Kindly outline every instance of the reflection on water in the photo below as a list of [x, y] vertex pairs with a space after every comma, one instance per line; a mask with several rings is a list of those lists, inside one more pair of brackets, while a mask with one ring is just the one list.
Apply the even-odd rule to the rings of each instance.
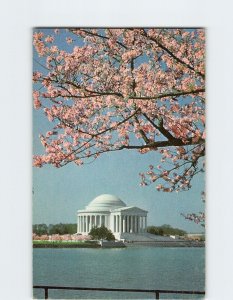
[[[120, 249], [33, 249], [33, 285], [40, 285], [72, 286], [87, 287], [122, 288], [146, 289], [205, 290], [205, 252], [204, 248], [165, 248], [143, 247], [131, 247]], [[150, 294], [108, 292], [78, 291], [61, 291], [49, 290], [49, 299], [132, 299], [155, 299], [155, 295]], [[175, 295], [160, 295], [160, 299], [196, 299], [201, 296]], [[41, 299], [44, 294], [42, 290], [34, 290], [34, 298]]]

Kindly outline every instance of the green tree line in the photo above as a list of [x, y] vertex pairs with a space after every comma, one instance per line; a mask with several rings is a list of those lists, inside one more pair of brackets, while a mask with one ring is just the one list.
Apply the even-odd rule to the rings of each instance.
[[46, 234], [50, 235], [55, 234], [61, 234], [59, 235], [66, 234], [73, 234], [77, 232], [77, 224], [66, 224], [61, 223], [57, 224], [49, 224], [51, 225], [43, 224], [34, 224], [32, 229], [34, 233], [40, 236]]
[[[55, 234], [61, 234], [59, 235], [66, 234], [75, 234], [77, 231], [77, 224], [67, 223], [69, 224], [60, 223], [58, 224], [49, 224], [51, 225], [43, 224], [34, 224], [33, 227], [33, 233], [34, 233], [40, 236], [46, 234], [50, 235]], [[176, 228], [171, 227], [170, 225], [165, 224], [161, 226], [151, 226], [147, 227], [147, 232], [152, 234], [159, 235], [177, 235], [181, 236], [186, 234], [187, 232], [183, 230]], [[95, 232], [92, 233], [95, 235]]]
[[152, 234], [164, 236], [165, 235], [175, 235], [182, 236], [186, 234], [187, 234], [187, 232], [183, 230], [176, 228], [174, 228], [167, 224], [165, 224], [161, 226], [151, 226], [147, 227], [147, 232]]

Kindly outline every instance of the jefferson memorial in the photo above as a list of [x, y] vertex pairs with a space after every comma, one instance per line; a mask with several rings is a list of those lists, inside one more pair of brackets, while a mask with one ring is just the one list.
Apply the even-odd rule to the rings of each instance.
[[117, 197], [113, 195], [107, 194], [102, 194], [94, 199], [82, 210], [78, 210], [77, 215], [77, 234], [87, 235], [90, 231], [92, 227], [99, 227], [103, 225], [112, 231], [116, 239], [120, 239], [131, 233], [134, 234], [142, 234], [146, 232], [147, 222], [147, 211], [137, 207], [133, 206], [127, 206], [122, 200]]

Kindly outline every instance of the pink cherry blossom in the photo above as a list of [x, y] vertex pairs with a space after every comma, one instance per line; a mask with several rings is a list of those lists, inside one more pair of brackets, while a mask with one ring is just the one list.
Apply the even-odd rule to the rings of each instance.
[[51, 164], [56, 167], [61, 167], [69, 163], [73, 163], [79, 166], [95, 159], [106, 152], [112, 152], [125, 149], [130, 151], [134, 150], [144, 155], [151, 152], [159, 152], [161, 165], [157, 166], [149, 165], [140, 173], [141, 185], [146, 186], [157, 181], [157, 190], [167, 192], [187, 190], [191, 188], [192, 178], [200, 172], [204, 172], [205, 139], [205, 33], [203, 29], [144, 29], [97, 29], [76, 28], [67, 30], [55, 29], [54, 34], [59, 34], [59, 45], [53, 35], [46, 35], [40, 31], [34, 33], [33, 42], [39, 61], [38, 69], [33, 73], [34, 90], [33, 95], [34, 109], [41, 109], [53, 127], [39, 137], [46, 153], [34, 156], [34, 166], [41, 167], [46, 164]]
[[33, 93], [34, 107], [36, 109], [40, 109], [41, 105], [41, 103], [39, 99], [40, 93], [38, 91], [34, 91]]
[[73, 39], [69, 37], [67, 37], [66, 40], [67, 43], [70, 44], [73, 42]]
[[45, 42], [48, 43], [53, 43], [54, 41], [54, 37], [52, 36], [48, 36], [45, 38]]

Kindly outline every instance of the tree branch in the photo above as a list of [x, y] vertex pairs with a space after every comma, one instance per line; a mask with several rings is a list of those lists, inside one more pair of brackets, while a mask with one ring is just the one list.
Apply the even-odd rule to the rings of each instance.
[[[78, 30], [85, 32], [83, 33], [85, 33], [89, 35], [98, 37], [104, 39], [109, 40], [109, 38], [105, 36], [95, 33], [93, 33], [87, 30], [81, 29]], [[127, 49], [128, 49], [127, 46], [126, 46], [122, 43], [118, 41], [115, 42], [124, 48]], [[73, 34], [77, 35], [73, 30], [71, 28], [70, 30]]]
[[143, 29], [144, 34], [146, 37], [154, 42], [162, 49], [166, 52], [173, 58], [178, 62], [183, 65], [185, 66], [200, 76], [204, 79], [205, 77], [205, 75], [200, 72], [195, 70], [193, 67], [186, 63], [176, 56], [166, 47], [157, 39], [148, 36], [146, 31]]
[[186, 91], [180, 91], [167, 93], [161, 94], [156, 95], [148, 97], [129, 97], [129, 99], [142, 100], [152, 100], [159, 99], [167, 97], [175, 97], [187, 95], [196, 94], [200, 93], [205, 92], [205, 89], [203, 88], [194, 90]]
[[170, 142], [178, 140], [174, 137], [174, 136], [170, 134], [170, 132], [166, 130], [163, 126], [163, 121], [162, 116], [160, 122], [159, 121], [159, 125], [156, 125], [144, 112], [143, 115], [152, 125], [154, 127], [162, 133]]
[[202, 139], [201, 138], [198, 142], [194, 142], [190, 139], [185, 143], [178, 139], [173, 140], [172, 142], [168, 140], [164, 141], [151, 142], [151, 143], [143, 145], [132, 145], [126, 146], [124, 145], [119, 148], [119, 150], [122, 149], [143, 149], [148, 148], [153, 149], [153, 148], [155, 149], [163, 147], [174, 146], [184, 146], [200, 144], [204, 144], [205, 141]]

